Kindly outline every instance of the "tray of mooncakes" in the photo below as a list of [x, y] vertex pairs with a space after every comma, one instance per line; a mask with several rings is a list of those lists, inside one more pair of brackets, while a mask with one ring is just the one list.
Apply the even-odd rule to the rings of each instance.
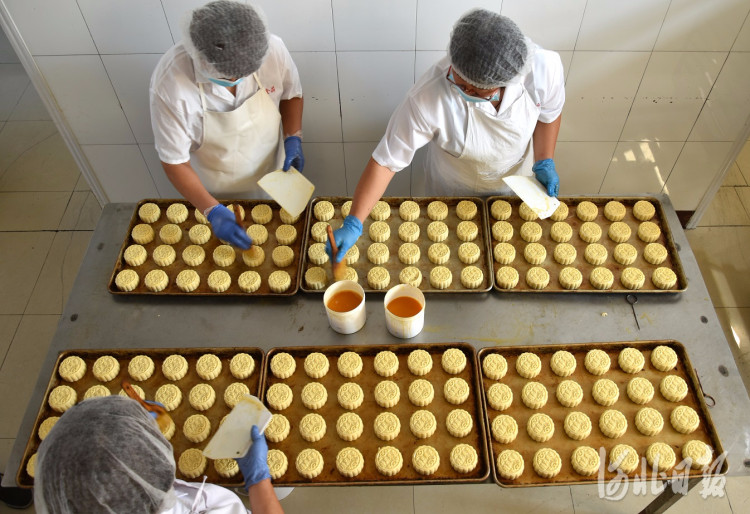
[[[366, 292], [383, 292], [400, 283], [408, 283], [420, 288], [424, 293], [484, 293], [492, 288], [491, 259], [487, 251], [486, 209], [480, 197], [385, 197], [376, 203], [363, 225], [363, 234], [345, 256], [347, 278], [358, 282]], [[335, 230], [341, 226], [351, 207], [351, 199], [344, 197], [317, 197], [311, 203], [309, 221], [305, 234], [301, 289], [307, 292], [323, 292], [333, 281], [331, 264], [325, 252], [326, 228], [329, 223]]]
[[136, 206], [108, 284], [108, 289], [112, 294], [129, 295], [183, 296], [292, 296], [299, 288], [302, 240], [306, 222], [307, 210], [294, 218], [272, 200], [224, 200], [220, 202], [234, 211], [239, 210], [242, 225], [254, 243], [250, 249], [244, 251], [218, 239], [203, 214], [186, 201], [179, 199], [144, 199]]
[[494, 481], [503, 487], [597, 483], [623, 479], [671, 479], [677, 477], [693, 478], [726, 474], [728, 466], [700, 384], [683, 345], [674, 340], [482, 348], [478, 353], [482, 376], [482, 394]]
[[467, 343], [330, 346], [272, 348], [267, 354], [263, 390], [264, 402], [274, 415], [265, 433], [269, 448], [269, 464], [274, 484], [283, 486], [421, 484], [483, 482], [490, 475], [475, 349]]
[[131, 349], [71, 350], [60, 352], [22, 458], [16, 481], [22, 487], [32, 487], [36, 453], [42, 440], [49, 434], [64, 411], [81, 401], [96, 401], [97, 397], [113, 394], [126, 395], [122, 390], [122, 380], [127, 379], [142, 399], [163, 403], [174, 423], [164, 434], [173, 447], [177, 478], [190, 481], [206, 474], [208, 482], [225, 486], [241, 486], [244, 481], [234, 459], [207, 459], [201, 452], [213, 436], [224, 418], [243, 394], [249, 394], [259, 397], [264, 367], [264, 352], [258, 348], [145, 348]]
[[501, 292], [669, 293], [682, 292], [687, 288], [687, 281], [663, 207], [656, 197], [560, 197], [560, 206], [550, 218], [542, 220], [518, 197], [494, 196], [486, 200], [489, 252], [492, 263], [494, 288]]

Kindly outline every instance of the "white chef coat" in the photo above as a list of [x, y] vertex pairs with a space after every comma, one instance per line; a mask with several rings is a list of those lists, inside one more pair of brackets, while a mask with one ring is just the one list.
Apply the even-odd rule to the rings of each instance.
[[[463, 155], [466, 142], [471, 109], [480, 109], [483, 115], [502, 118], [526, 93], [539, 109], [538, 122], [551, 123], [561, 114], [565, 98], [563, 67], [558, 53], [537, 48], [533, 57], [534, 61], [528, 74], [520, 81], [506, 87], [500, 106], [498, 110], [489, 102], [466, 102], [446, 78], [451, 62], [447, 55], [429, 69], [410, 90], [405, 99], [397, 108], [392, 115], [385, 133], [372, 155], [377, 163], [396, 173], [410, 164], [417, 149], [429, 143], [432, 151], [443, 151], [458, 159]], [[527, 141], [518, 152], [522, 154], [531, 141]], [[424, 171], [429, 175], [430, 168]]]
[[[190, 155], [203, 143], [203, 110], [198, 82], [202, 82], [206, 100], [206, 108], [211, 111], [228, 112], [237, 109], [258, 90], [257, 82], [250, 76], [237, 85], [235, 96], [225, 87], [210, 82], [207, 77], [196, 75], [192, 60], [181, 42], [164, 53], [151, 77], [150, 92], [151, 118], [156, 147], [160, 160], [168, 164], [180, 164], [190, 160]], [[302, 96], [302, 89], [297, 69], [284, 43], [278, 36], [270, 35], [268, 53], [257, 73], [258, 78], [278, 108], [280, 101]]]
[[176, 479], [173, 485], [174, 497], [169, 499], [170, 506], [161, 510], [157, 514], [187, 514], [200, 513], [223, 514], [246, 514], [250, 512], [239, 497], [233, 492], [223, 487], [208, 483], [191, 483]]

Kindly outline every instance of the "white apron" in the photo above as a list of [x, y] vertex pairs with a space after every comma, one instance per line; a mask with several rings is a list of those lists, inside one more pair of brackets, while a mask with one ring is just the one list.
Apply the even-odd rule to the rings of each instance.
[[218, 196], [251, 197], [267, 197], [257, 184], [257, 180], [267, 173], [280, 168], [283, 164], [284, 150], [281, 141], [281, 116], [278, 109], [258, 79], [257, 74], [252, 74], [260, 89], [236, 109], [228, 112], [207, 111], [203, 84], [199, 82], [199, 87], [204, 114], [203, 127], [203, 140], [201, 146], [192, 154], [191, 163], [208, 191]]
[[429, 143], [425, 163], [425, 176], [426, 194], [437, 196], [455, 196], [505, 194], [513, 193], [502, 181], [502, 176], [513, 175], [532, 176], [533, 152], [532, 136], [541, 110], [531, 98], [524, 86], [521, 95], [510, 106], [496, 117], [480, 109], [470, 106], [464, 150], [460, 156], [455, 157], [433, 143]]

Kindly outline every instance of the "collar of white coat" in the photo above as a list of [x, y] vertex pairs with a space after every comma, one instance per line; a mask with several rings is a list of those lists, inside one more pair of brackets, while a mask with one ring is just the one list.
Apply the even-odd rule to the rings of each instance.
[[469, 102], [462, 98], [459, 92], [446, 80], [444, 80], [449, 93], [456, 102], [460, 102], [466, 105], [470, 109], [477, 109], [495, 116], [500, 115], [506, 111], [523, 93], [524, 87], [522, 83], [516, 83], [506, 86], [499, 108], [497, 111], [491, 102]]

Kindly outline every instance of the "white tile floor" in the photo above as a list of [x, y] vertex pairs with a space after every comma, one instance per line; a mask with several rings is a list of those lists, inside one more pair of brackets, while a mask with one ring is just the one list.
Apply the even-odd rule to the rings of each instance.
[[[0, 109], [0, 264], [0, 348], [0, 470], [4, 468], [40, 367], [101, 210], [20, 66], [2, 65]], [[282, 504], [287, 512], [390, 512], [437, 513], [470, 510], [474, 512], [496, 512], [501, 504], [506, 511], [575, 512], [637, 512], [650, 501], [652, 494], [637, 495], [632, 492], [619, 502], [601, 501], [596, 486], [537, 488], [533, 492], [480, 485], [403, 487], [299, 488]], [[688, 238], [696, 255], [717, 312], [747, 387], [750, 388], [750, 142], [741, 154], [705, 216], [700, 227], [688, 232]], [[699, 486], [669, 511], [731, 512], [750, 511], [750, 477], [728, 477], [725, 496], [703, 500]], [[0, 513], [12, 512], [0, 503]]]

